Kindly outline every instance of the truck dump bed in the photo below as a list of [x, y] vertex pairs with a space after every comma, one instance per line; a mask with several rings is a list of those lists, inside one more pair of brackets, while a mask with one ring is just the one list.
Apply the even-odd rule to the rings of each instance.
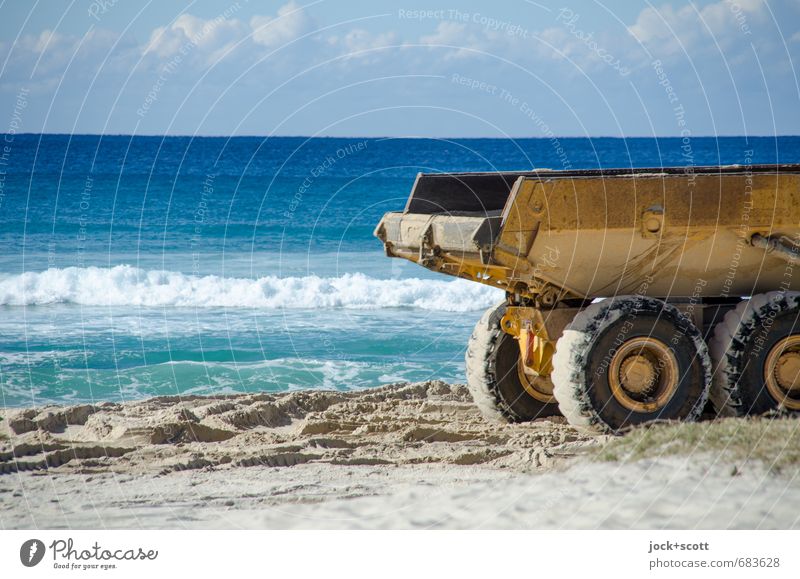
[[522, 296], [585, 299], [640, 292], [667, 297], [710, 297], [743, 296], [777, 288], [800, 289], [800, 281], [784, 270], [794, 265], [793, 257], [800, 242], [800, 164], [675, 168], [432, 174], [418, 174], [404, 211], [387, 213], [374, 231], [390, 256], [408, 259], [432, 270], [489, 284]]

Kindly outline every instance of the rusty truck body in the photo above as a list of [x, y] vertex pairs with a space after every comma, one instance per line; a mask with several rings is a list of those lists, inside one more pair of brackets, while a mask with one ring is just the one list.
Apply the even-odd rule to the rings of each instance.
[[660, 419], [694, 419], [710, 407], [719, 414], [749, 414], [776, 410], [800, 410], [800, 278], [796, 257], [800, 248], [800, 165], [750, 165], [679, 168], [419, 174], [403, 211], [386, 213], [375, 230], [388, 256], [410, 260], [430, 270], [503, 289], [507, 298], [480, 319], [466, 351], [467, 381], [477, 403], [488, 417], [518, 422], [561, 412], [577, 427], [615, 433], [637, 424]]

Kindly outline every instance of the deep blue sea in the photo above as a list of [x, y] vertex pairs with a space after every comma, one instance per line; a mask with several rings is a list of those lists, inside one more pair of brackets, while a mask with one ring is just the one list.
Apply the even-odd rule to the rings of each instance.
[[0, 395], [4, 406], [130, 399], [161, 395], [278, 391], [303, 388], [359, 389], [387, 383], [435, 378], [463, 382], [463, 355], [468, 335], [482, 311], [503, 297], [497, 290], [432, 274], [414, 264], [386, 258], [372, 232], [383, 212], [402, 209], [417, 172], [433, 172], [589, 168], [800, 162], [800, 138], [693, 138], [687, 143], [677, 139], [473, 139], [205, 138], [167, 137], [4, 135], [0, 157]]

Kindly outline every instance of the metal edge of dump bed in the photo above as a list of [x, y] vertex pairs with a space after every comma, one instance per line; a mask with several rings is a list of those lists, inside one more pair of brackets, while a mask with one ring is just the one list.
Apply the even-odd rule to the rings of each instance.
[[745, 173], [757, 174], [774, 173], [800, 173], [800, 164], [753, 164], [744, 165], [664, 167], [564, 170], [550, 170], [544, 169], [529, 171], [433, 173], [418, 173], [403, 213], [434, 214], [440, 213], [465, 214], [473, 213], [487, 215], [503, 209], [514, 184], [520, 177], [546, 179], [562, 179], [648, 177], [664, 176], [715, 175]]

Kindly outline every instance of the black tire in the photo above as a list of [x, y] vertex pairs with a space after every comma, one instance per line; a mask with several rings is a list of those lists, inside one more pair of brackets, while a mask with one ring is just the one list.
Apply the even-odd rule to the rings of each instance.
[[777, 291], [753, 296], [750, 300], [743, 301], [733, 310], [727, 313], [722, 323], [717, 325], [711, 345], [711, 349], [715, 364], [714, 381], [712, 388], [712, 401], [718, 415], [758, 415], [777, 410], [800, 411], [800, 391], [787, 392], [782, 399], [776, 392], [773, 384], [768, 386], [765, 375], [770, 354], [782, 341], [793, 336], [800, 336], [800, 293]]
[[525, 390], [518, 374], [517, 365], [519, 358], [519, 348], [514, 338], [502, 331], [500, 323], [507, 307], [504, 302], [486, 311], [477, 324], [470, 338], [465, 356], [467, 381], [468, 387], [477, 406], [485, 417], [496, 422], [523, 422], [559, 414], [558, 405], [552, 397], [549, 403], [536, 399]]
[[[552, 377], [555, 395], [562, 413], [573, 426], [582, 430], [604, 433], [619, 433], [629, 427], [657, 420], [697, 420], [707, 400], [711, 377], [711, 362], [701, 334], [691, 321], [673, 306], [656, 299], [638, 296], [621, 296], [593, 304], [578, 314], [557, 343]], [[668, 371], [663, 370], [667, 365], [649, 364], [653, 371], [646, 388], [641, 393], [619, 396], [621, 380], [614, 381], [618, 386], [614, 390], [611, 375], [615, 368], [625, 368], [628, 358], [618, 356], [629, 346], [648, 341], [658, 346], [654, 348], [668, 361]], [[633, 349], [629, 359], [639, 359], [644, 349]], [[660, 385], [664, 381], [664, 392], [650, 389], [653, 384]]]

